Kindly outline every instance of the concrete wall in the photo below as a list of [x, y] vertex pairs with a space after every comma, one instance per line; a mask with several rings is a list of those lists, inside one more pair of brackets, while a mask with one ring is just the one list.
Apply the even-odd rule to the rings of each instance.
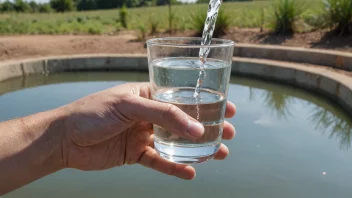
[[[318, 92], [334, 100], [352, 114], [352, 76], [335, 71], [327, 67], [309, 66], [301, 64], [276, 61], [246, 58], [239, 58], [233, 57], [232, 73], [237, 74], [278, 81]], [[79, 56], [57, 57], [50, 57], [43, 59], [30, 59], [17, 62], [4, 62], [0, 63], [0, 82], [11, 78], [29, 75], [37, 73], [44, 73], [74, 71], [79, 70], [121, 70], [148, 71], [148, 63], [145, 55], [85, 55]]]
[[234, 58], [232, 68], [232, 73], [235, 74], [259, 78], [263, 78], [289, 84], [309, 90], [319, 93], [335, 101], [344, 108], [352, 115], [352, 74], [345, 73], [336, 71], [326, 67], [311, 67], [304, 65], [295, 63], [291, 63], [267, 60], [263, 60], [243, 58]]
[[305, 63], [324, 66], [332, 67], [348, 71], [352, 71], [352, 53], [347, 53], [341, 52], [328, 50], [312, 49], [301, 48], [295, 47], [288, 47], [265, 45], [239, 44], [235, 46], [234, 55], [236, 57], [254, 58], [263, 59], [277, 60], [290, 62]]

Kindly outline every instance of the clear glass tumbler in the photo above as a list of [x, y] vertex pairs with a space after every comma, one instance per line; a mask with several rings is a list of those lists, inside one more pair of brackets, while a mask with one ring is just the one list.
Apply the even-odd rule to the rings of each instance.
[[[159, 38], [147, 40], [149, 70], [150, 80], [152, 87], [152, 99], [154, 100], [173, 104], [203, 124], [205, 129], [205, 133], [200, 139], [194, 140], [183, 138], [169, 132], [158, 125], [154, 125], [154, 145], [157, 152], [165, 159], [178, 163], [191, 164], [204, 162], [212, 158], [218, 150], [220, 146], [229, 84], [234, 46], [234, 42], [229, 40], [213, 39], [210, 45], [201, 45], [201, 38], [178, 38]], [[201, 89], [198, 96], [194, 95], [202, 66], [204, 66], [201, 75], [203, 76]], [[202, 52], [210, 50], [204, 65], [204, 59], [199, 58], [200, 49]]]

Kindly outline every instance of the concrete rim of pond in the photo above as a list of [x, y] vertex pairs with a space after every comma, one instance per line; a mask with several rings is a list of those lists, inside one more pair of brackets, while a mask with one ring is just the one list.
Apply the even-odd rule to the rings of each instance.
[[337, 50], [328, 50], [307, 48], [295, 47], [280, 46], [274, 45], [266, 45], [244, 44], [236, 44], [234, 52], [234, 56], [237, 57], [253, 58], [274, 60], [290, 62], [303, 63], [332, 67], [341, 70], [352, 71], [352, 53], [336, 51]]
[[[340, 71], [327, 67], [285, 62], [274, 60], [246, 58], [233, 57], [232, 74], [240, 75], [270, 80], [280, 83], [288, 84], [316, 92], [322, 94], [342, 106], [348, 113], [352, 114], [352, 77]], [[57, 72], [78, 71], [118, 70], [123, 71], [148, 71], [148, 63], [147, 56], [143, 54], [102, 54], [92, 55], [87, 55], [61, 56], [46, 57], [16, 61], [12, 61], [0, 62], [0, 82], [16, 77], [26, 76], [34, 74], [44, 74]], [[349, 65], [352, 67], [352, 63]]]

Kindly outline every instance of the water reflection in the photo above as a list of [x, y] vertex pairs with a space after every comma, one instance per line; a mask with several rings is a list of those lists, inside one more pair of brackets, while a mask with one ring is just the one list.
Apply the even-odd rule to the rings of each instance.
[[278, 118], [279, 119], [284, 118], [286, 119], [294, 115], [291, 114], [289, 106], [294, 100], [294, 98], [285, 94], [276, 92], [266, 91], [265, 91], [263, 95], [266, 106], [267, 107], [268, 107], [272, 114], [275, 114]]
[[[352, 117], [344, 112], [340, 107], [332, 103], [321, 98], [297, 89], [293, 87], [283, 86], [274, 83], [258, 81], [235, 76], [231, 79], [231, 83], [248, 87], [248, 100], [253, 101], [257, 100], [262, 101], [267, 110], [279, 120], [283, 120], [288, 121], [296, 116], [304, 116], [314, 125], [315, 129], [331, 138], [337, 139], [339, 142], [341, 150], [347, 150], [351, 147], [352, 125]], [[76, 73], [53, 74], [49, 76], [39, 75], [22, 78], [13, 79], [5, 82], [0, 83], [0, 95], [25, 88], [33, 87], [42, 85], [66, 82], [97, 81], [114, 81], [118, 80], [123, 81], [148, 81], [148, 76], [146, 73], [120, 72], [101, 73], [97, 72], [80, 72]], [[294, 110], [294, 105], [298, 100], [306, 102], [306, 107], [312, 112], [307, 115], [296, 115], [292, 113]]]
[[344, 116], [342, 115], [338, 116], [333, 113], [330, 111], [319, 106], [314, 105], [310, 105], [314, 107], [311, 108], [312, 113], [309, 117], [309, 120], [314, 123], [315, 123], [315, 126], [316, 130], [320, 130], [323, 134], [328, 134], [330, 139], [331, 138], [335, 138], [339, 140], [340, 148], [340, 149], [344, 150], [348, 150], [351, 146], [352, 127], [350, 123], [351, 123], [352, 120], [350, 116]]
[[[305, 94], [304, 91], [296, 91], [296, 88], [290, 87], [283, 87], [277, 84], [268, 82], [262, 83], [254, 83], [244, 78], [238, 77], [233, 83], [245, 85], [249, 87], [249, 101], [256, 100], [258, 96], [262, 97], [264, 104], [270, 112], [279, 120], [287, 120], [296, 116], [292, 114], [293, 105], [297, 99], [300, 99], [306, 101], [307, 108], [309, 108], [312, 113], [306, 116], [309, 121], [314, 124], [316, 130], [321, 131], [324, 135], [328, 135], [330, 139], [334, 138], [338, 139], [341, 150], [347, 150], [351, 147], [352, 127], [352, 120], [351, 116], [345, 113], [340, 113], [343, 111], [342, 108], [332, 103], [332, 101], [326, 101], [318, 96], [314, 96], [310, 94]], [[299, 116], [305, 116], [304, 114]]]

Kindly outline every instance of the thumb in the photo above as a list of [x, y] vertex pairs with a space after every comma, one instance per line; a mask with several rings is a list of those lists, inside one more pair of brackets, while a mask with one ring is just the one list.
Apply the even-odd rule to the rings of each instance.
[[138, 96], [132, 95], [133, 96], [127, 97], [119, 109], [120, 113], [121, 113], [128, 118], [133, 120], [146, 121], [160, 126], [172, 133], [187, 138], [194, 139], [202, 137], [204, 132], [204, 128], [202, 124], [185, 113], [177, 107], [171, 104], [159, 102], [144, 98]]

